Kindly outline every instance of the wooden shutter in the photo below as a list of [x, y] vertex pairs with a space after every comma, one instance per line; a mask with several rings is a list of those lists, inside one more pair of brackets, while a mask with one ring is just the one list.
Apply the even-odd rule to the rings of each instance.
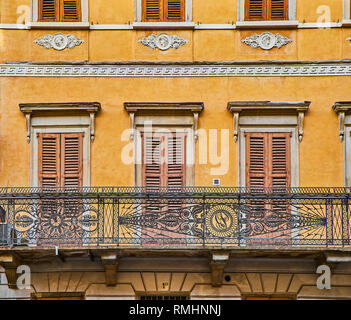
[[266, 1], [268, 0], [245, 0], [245, 20], [249, 21], [258, 20], [266, 20], [266, 8], [267, 10]]
[[149, 187], [153, 187], [157, 188], [161, 186], [162, 181], [161, 158], [161, 149], [162, 137], [158, 135], [148, 134], [143, 135], [144, 144], [143, 151], [144, 155], [143, 160], [143, 180], [144, 186]]
[[164, 9], [165, 7], [164, 13], [164, 17], [165, 21], [176, 21], [174, 22], [184, 21], [185, 1], [183, 0], [164, 0], [165, 2]]
[[39, 186], [46, 187], [54, 187], [60, 185], [60, 134], [50, 134], [42, 133], [38, 135], [38, 148], [39, 152], [38, 161], [39, 166], [38, 170], [39, 178]]
[[288, 20], [288, 0], [245, 0], [245, 20], [249, 21], [276, 20]]
[[290, 141], [291, 133], [246, 133], [246, 185], [252, 187], [275, 187], [277, 188], [290, 186]]
[[254, 187], [263, 187], [267, 186], [268, 182], [268, 159], [267, 155], [268, 145], [268, 138], [267, 134], [263, 133], [247, 133], [246, 136], [247, 141], [246, 144], [246, 182], [247, 186]]
[[290, 139], [291, 133], [275, 133], [271, 134], [270, 141], [270, 150], [271, 148], [270, 157], [270, 162], [271, 166], [270, 171], [270, 185], [275, 188], [282, 188], [290, 186]]
[[82, 155], [83, 133], [65, 134], [50, 134], [42, 133], [38, 135], [38, 148], [39, 154], [38, 158], [39, 166], [39, 186], [46, 187], [64, 186], [73, 187], [77, 187], [82, 186]]
[[81, 21], [81, 6], [80, 4], [81, 0], [61, 0], [60, 7], [60, 21], [65, 22], [77, 22]]
[[61, 0], [39, 0], [39, 21], [46, 22], [55, 22], [59, 21], [59, 1]]
[[82, 186], [82, 170], [83, 172], [82, 162], [83, 133], [74, 133], [70, 134], [61, 134], [61, 149], [62, 159], [61, 176], [61, 180], [62, 186], [71, 187], [78, 187]]
[[179, 134], [169, 135], [167, 138], [167, 163], [166, 170], [167, 168], [166, 177], [166, 185], [170, 187], [181, 187], [185, 185], [185, 135], [177, 133]]
[[158, 22], [163, 20], [163, 0], [143, 0], [143, 9], [142, 7], [143, 13], [143, 21], [150, 22]]
[[267, 10], [268, 14], [267, 20], [287, 20], [288, 18], [288, 0], [268, 0], [268, 6]]

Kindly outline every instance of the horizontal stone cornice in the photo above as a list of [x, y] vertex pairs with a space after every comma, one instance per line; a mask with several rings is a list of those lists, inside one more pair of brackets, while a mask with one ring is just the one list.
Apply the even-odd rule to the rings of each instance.
[[260, 110], [266, 110], [293, 111], [304, 112], [308, 111], [311, 101], [293, 102], [259, 101], [233, 101], [228, 103], [227, 108], [230, 112], [237, 112], [253, 110], [257, 111]]
[[101, 109], [101, 104], [97, 102], [77, 102], [71, 103], [23, 103], [19, 104], [20, 110], [24, 113], [48, 112], [53, 111], [85, 111], [91, 113], [91, 112], [98, 113]]
[[204, 104], [201, 102], [178, 102], [174, 103], [148, 102], [125, 102], [124, 105], [125, 110], [129, 112], [152, 111], [183, 111], [196, 112], [200, 113], [204, 108]]

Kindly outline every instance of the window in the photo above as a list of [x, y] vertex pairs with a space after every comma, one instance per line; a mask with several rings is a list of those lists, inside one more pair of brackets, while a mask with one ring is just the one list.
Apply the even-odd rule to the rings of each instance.
[[142, 3], [143, 17], [143, 21], [148, 22], [180, 22], [185, 20], [185, 0], [143, 0]]
[[81, 21], [81, 0], [39, 0], [39, 22], [77, 22]]
[[78, 187], [82, 186], [83, 158], [82, 154], [83, 144], [83, 133], [38, 133], [38, 149], [39, 153], [38, 157], [39, 161], [38, 176], [39, 186], [46, 187], [64, 186], [69, 187]]
[[296, 19], [296, 0], [238, 0], [238, 16], [236, 24], [236, 27], [241, 28], [249, 27], [254, 28], [281, 27], [289, 27], [293, 28], [297, 27], [299, 22]]
[[288, 20], [288, 0], [245, 0], [245, 20], [249, 21], [260, 20]]
[[291, 133], [250, 132], [252, 133], [246, 133], [246, 164], [246, 185], [252, 187], [273, 187], [277, 188], [286, 187], [290, 187], [290, 143]]

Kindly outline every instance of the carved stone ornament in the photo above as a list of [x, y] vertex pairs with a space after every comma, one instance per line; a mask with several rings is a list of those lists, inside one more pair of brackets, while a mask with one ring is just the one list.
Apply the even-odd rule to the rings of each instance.
[[71, 49], [85, 42], [83, 41], [85, 40], [81, 40], [71, 34], [67, 34], [67, 35], [61, 33], [57, 33], [53, 35], [48, 34], [36, 40], [34, 40], [35, 43], [48, 49], [53, 49], [61, 51], [67, 48]]
[[292, 40], [278, 33], [274, 34], [273, 34], [269, 32], [265, 32], [261, 34], [254, 34], [242, 40], [242, 42], [252, 47], [253, 48], [260, 48], [265, 50], [269, 50], [275, 47], [280, 48], [285, 45], [291, 42], [292, 42]]
[[182, 46], [189, 42], [186, 40], [175, 35], [171, 35], [164, 33], [163, 33], [156, 35], [157, 34], [152, 34], [149, 36], [141, 40], [139, 40], [139, 42], [146, 46], [150, 47], [152, 49], [156, 49], [156, 48], [163, 51], [170, 49], [170, 48], [177, 49]]

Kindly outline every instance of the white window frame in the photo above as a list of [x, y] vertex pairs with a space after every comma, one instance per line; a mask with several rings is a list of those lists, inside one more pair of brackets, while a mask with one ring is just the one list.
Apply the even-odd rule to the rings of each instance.
[[255, 101], [234, 101], [228, 103], [227, 109], [233, 114], [233, 123], [234, 139], [238, 147], [238, 184], [241, 188], [246, 186], [246, 144], [245, 133], [250, 132], [267, 132], [272, 133], [287, 132], [291, 133], [290, 157], [291, 161], [290, 165], [291, 173], [291, 178], [290, 187], [299, 187], [299, 142], [301, 142], [303, 137], [303, 130], [304, 114], [308, 111], [311, 101], [289, 102]]
[[90, 186], [90, 119], [88, 114], [87, 116], [55, 117], [35, 116], [32, 118], [31, 133], [32, 138], [30, 152], [30, 185], [33, 187], [39, 187], [38, 175], [39, 163], [38, 157], [39, 153], [38, 146], [38, 139], [37, 135], [40, 133], [83, 133], [83, 164], [82, 187]]
[[191, 20], [193, 19], [192, 14], [192, 4], [193, 0], [185, 0], [185, 22], [142, 22], [142, 0], [135, 0], [135, 20], [133, 24], [133, 28], [138, 29], [167, 29], [171, 28], [174, 29], [187, 29], [187, 28], [191, 29], [195, 27], [195, 23]]
[[333, 109], [337, 114], [339, 122], [339, 136], [340, 142], [343, 142], [344, 156], [344, 183], [345, 187], [351, 187], [351, 128], [351, 103], [348, 101], [342, 101], [334, 103]]
[[351, 26], [351, 18], [350, 14], [351, 6], [351, 0], [343, 0], [343, 14], [342, 25], [345, 26]]
[[39, 0], [31, 0], [31, 21], [29, 24], [30, 27], [37, 28], [68, 28], [72, 29], [77, 28], [81, 29], [82, 28], [89, 28], [90, 25], [89, 20], [89, 0], [81, 0], [81, 22], [42, 22], [38, 21], [39, 17]]
[[245, 21], [245, 0], [237, 0], [237, 6], [238, 4], [237, 10], [238, 14], [237, 18], [236, 27], [238, 28], [242, 27], [243, 28], [247, 27], [254, 28], [281, 27], [298, 27], [298, 22], [296, 19], [296, 0], [289, 0], [288, 16], [288, 20], [266, 21]]
[[[185, 182], [185, 186], [193, 186], [195, 181], [195, 162], [196, 144], [198, 132], [198, 117], [204, 108], [203, 103], [130, 103], [126, 102], [124, 106], [130, 117], [130, 128], [131, 138], [134, 143], [134, 186], [142, 186], [142, 141], [141, 137], [143, 132], [164, 132], [186, 133], [186, 147], [185, 151], [186, 157], [185, 161], [186, 165]], [[168, 116], [166, 111], [170, 111], [174, 114]]]

